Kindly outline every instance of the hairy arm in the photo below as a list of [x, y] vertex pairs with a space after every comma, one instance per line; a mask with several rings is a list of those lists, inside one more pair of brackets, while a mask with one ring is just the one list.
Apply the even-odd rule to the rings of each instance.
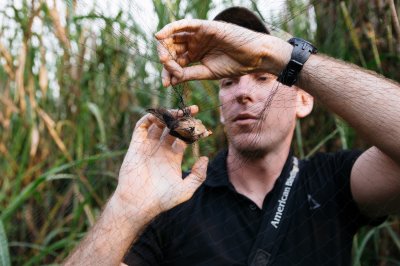
[[315, 97], [334, 112], [343, 118], [359, 132], [364, 137], [384, 152], [399, 164], [400, 162], [400, 120], [400, 85], [373, 72], [367, 71], [356, 66], [321, 55], [312, 55], [306, 63], [301, 73], [300, 77], [299, 86]]
[[131, 245], [138, 237], [155, 215], [150, 212], [150, 210], [143, 206], [135, 209], [128, 205], [115, 194], [108, 202], [101, 216], [85, 238], [65, 262], [65, 265], [119, 265], [128, 249]]
[[368, 141], [374, 146], [361, 155], [354, 165], [351, 176], [351, 185], [353, 196], [361, 209], [368, 215], [373, 217], [393, 213], [399, 213], [400, 207], [400, 85], [373, 72], [365, 70], [356, 66], [321, 55], [312, 55], [306, 63], [301, 73], [298, 85], [315, 97], [331, 110], [340, 116], [352, 126]]

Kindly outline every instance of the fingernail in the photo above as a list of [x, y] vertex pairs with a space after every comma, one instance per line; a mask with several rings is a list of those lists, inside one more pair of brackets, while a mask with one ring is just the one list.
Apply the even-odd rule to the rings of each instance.
[[208, 157], [202, 156], [204, 157], [200, 157], [201, 161], [201, 167], [206, 167], [208, 163], [209, 160]]
[[171, 82], [172, 85], [176, 85], [178, 80], [177, 79], [176, 77], [172, 77]]

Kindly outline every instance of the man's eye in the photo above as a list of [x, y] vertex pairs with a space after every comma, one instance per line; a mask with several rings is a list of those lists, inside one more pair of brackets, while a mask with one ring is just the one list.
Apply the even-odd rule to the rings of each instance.
[[261, 76], [257, 79], [260, 81], [264, 81], [268, 80], [268, 77], [266, 76]]
[[225, 81], [224, 81], [222, 85], [224, 86], [222, 87], [230, 86], [234, 83], [233, 82], [232, 80], [227, 80]]

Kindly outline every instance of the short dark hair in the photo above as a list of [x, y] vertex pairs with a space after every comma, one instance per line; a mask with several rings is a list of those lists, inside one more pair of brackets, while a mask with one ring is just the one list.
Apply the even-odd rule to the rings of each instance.
[[223, 21], [229, 23], [235, 24], [260, 33], [270, 34], [269, 30], [266, 27], [264, 23], [258, 16], [248, 9], [243, 7], [233, 7], [226, 9], [219, 13], [213, 20], [219, 21]]

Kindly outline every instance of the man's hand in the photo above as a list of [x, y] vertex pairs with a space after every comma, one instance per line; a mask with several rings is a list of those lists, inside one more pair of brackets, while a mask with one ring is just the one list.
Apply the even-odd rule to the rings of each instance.
[[[117, 190], [107, 204], [101, 216], [85, 238], [64, 263], [64, 265], [120, 265], [124, 255], [128, 249], [138, 238], [140, 234], [150, 221], [161, 212], [165, 211], [190, 198], [195, 191], [205, 179], [208, 159], [204, 157], [200, 158], [193, 167], [192, 173], [182, 181], [181, 164], [183, 155], [186, 145], [180, 140], [167, 134], [163, 135], [163, 126], [150, 114], [145, 116], [137, 123], [130, 146], [121, 168]], [[197, 106], [191, 106], [191, 113], [198, 113]]]
[[[293, 48], [290, 44], [278, 38], [269, 35], [256, 32], [233, 24], [216, 21], [194, 20], [181, 20], [168, 24], [155, 35], [159, 41], [158, 50], [160, 60], [164, 66], [162, 74], [163, 84], [165, 87], [189, 80], [200, 79], [219, 79], [225, 77], [230, 77], [243, 75], [249, 73], [263, 71], [278, 75], [290, 59], [291, 52]], [[195, 65], [187, 66], [193, 63], [199, 63]]]
[[[202, 156], [195, 164], [190, 175], [182, 181], [182, 175], [181, 166], [183, 155], [187, 145], [182, 141], [168, 134], [167, 130], [153, 115], [147, 114], [137, 124], [131, 142], [120, 171], [118, 184], [115, 196], [119, 197], [127, 208], [143, 208], [154, 216], [173, 207], [189, 199], [205, 179], [208, 159]], [[197, 106], [191, 106], [191, 113], [198, 113]]]

